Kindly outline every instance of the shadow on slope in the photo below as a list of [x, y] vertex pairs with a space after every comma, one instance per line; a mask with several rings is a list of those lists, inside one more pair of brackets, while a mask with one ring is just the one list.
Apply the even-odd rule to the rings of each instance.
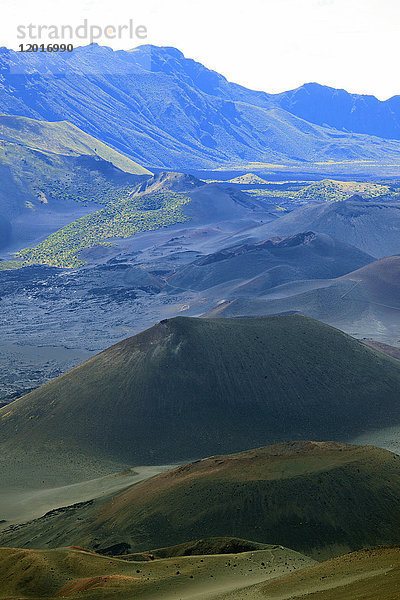
[[280, 218], [273, 223], [253, 229], [247, 236], [240, 233], [237, 237], [237, 243], [253, 243], [276, 235], [285, 236], [296, 234], [301, 231], [312, 231], [329, 235], [338, 240], [356, 247], [368, 254], [378, 258], [393, 255], [400, 252], [400, 203], [396, 203], [372, 201], [358, 201], [349, 200], [341, 202], [318, 203], [310, 203], [296, 209]]
[[283, 238], [278, 237], [253, 244], [244, 244], [233, 246], [203, 257], [184, 267], [167, 280], [173, 291], [177, 289], [199, 291], [208, 290], [208, 295], [212, 296], [219, 294], [229, 298], [233, 295], [243, 297], [259, 296], [266, 293], [272, 288], [294, 280], [331, 278], [343, 275], [373, 261], [373, 257], [347, 244], [336, 240], [325, 234], [317, 234], [310, 231]]
[[398, 398], [400, 389], [400, 365], [397, 361], [374, 351], [336, 329], [301, 316], [286, 316], [249, 319], [203, 319], [179, 317], [165, 321], [138, 335], [117, 344], [63, 375], [0, 410], [1, 457], [4, 481], [39, 477], [49, 485], [68, 483], [116, 471], [126, 465], [143, 464], [169, 464], [219, 452], [237, 451], [243, 448], [294, 439], [347, 439], [374, 426], [392, 425], [400, 421]]
[[205, 316], [213, 317], [249, 317], [287, 313], [300, 313], [337, 327], [358, 338], [371, 338], [377, 341], [397, 345], [400, 338], [400, 256], [394, 256], [375, 261], [360, 269], [336, 279], [328, 280], [300, 281], [278, 286], [266, 292], [262, 298], [237, 297], [220, 303]]
[[[186, 540], [204, 537], [235, 537], [265, 544], [282, 544], [319, 559], [372, 545], [400, 542], [400, 511], [397, 498], [400, 492], [400, 457], [387, 451], [369, 446], [351, 446], [335, 442], [290, 442], [231, 455], [215, 456], [167, 471], [130, 487], [115, 495], [50, 513], [32, 522], [4, 530], [0, 536], [0, 544], [45, 548], [76, 544], [110, 554], [114, 544], [119, 553], [123, 547], [134, 553], [146, 551], [150, 548], [183, 544], [183, 552], [192, 553], [196, 549], [186, 544]], [[210, 547], [210, 542], [199, 544], [199, 551], [206, 546]], [[174, 548], [173, 555], [182, 552], [182, 548]]]

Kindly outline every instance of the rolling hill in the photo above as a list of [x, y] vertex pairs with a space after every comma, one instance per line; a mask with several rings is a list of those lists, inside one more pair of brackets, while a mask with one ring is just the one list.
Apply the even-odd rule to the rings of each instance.
[[128, 196], [115, 201], [100, 209], [73, 221], [50, 235], [44, 241], [33, 247], [24, 248], [15, 254], [15, 258], [21, 261], [21, 266], [43, 264], [58, 267], [70, 268], [84, 266], [85, 262], [80, 255], [86, 250], [90, 249], [111, 246], [115, 244], [114, 239], [134, 237], [139, 232], [152, 231], [189, 220], [183, 209], [184, 205], [190, 202], [188, 195], [171, 192], [161, 192], [140, 196]]
[[373, 261], [372, 257], [349, 245], [333, 239], [329, 236], [308, 231], [282, 239], [278, 237], [253, 244], [244, 244], [219, 251], [201, 258], [184, 267], [167, 280], [173, 291], [179, 289], [203, 291], [209, 289], [209, 294], [213, 294], [211, 288], [218, 287], [214, 292], [224, 298], [233, 296], [252, 297], [265, 294], [269, 289], [291, 281], [316, 278], [316, 279], [337, 277], [354, 270], [355, 265], [365, 265]]
[[131, 596], [139, 599], [158, 600], [168, 600], [178, 587], [181, 600], [193, 600], [201, 592], [203, 598], [223, 600], [291, 600], [298, 597], [309, 600], [396, 600], [400, 577], [398, 566], [400, 551], [399, 545], [365, 549], [328, 560], [319, 564], [307, 557], [275, 545], [262, 552], [251, 552], [221, 556], [200, 556], [166, 560], [156, 560], [146, 564], [118, 559], [110, 559], [79, 549], [67, 549], [40, 551], [2, 548], [0, 557], [2, 564], [0, 579], [2, 584], [1, 599], [8, 600], [11, 594], [20, 598], [48, 599], [54, 600], [62, 595], [77, 600], [84, 594], [90, 600], [111, 599]]
[[288, 236], [304, 231], [312, 231], [329, 235], [336, 239], [356, 247], [363, 251], [377, 258], [394, 255], [400, 252], [400, 203], [383, 201], [361, 201], [345, 200], [341, 202], [310, 203], [296, 209], [289, 213], [284, 215], [273, 223], [253, 229], [249, 236], [239, 235], [237, 240], [250, 242], [259, 241], [274, 236]]
[[379, 261], [375, 261], [364, 267], [345, 276], [345, 278], [360, 283], [367, 291], [373, 301], [383, 306], [395, 309], [400, 309], [400, 255], [383, 258]]
[[14, 266], [26, 266], [38, 264], [69, 268], [84, 266], [86, 251], [115, 247], [115, 254], [119, 254], [118, 241], [123, 238], [130, 238], [140, 233], [159, 230], [169, 226], [190, 222], [190, 226], [216, 225], [223, 220], [224, 226], [235, 230], [257, 219], [267, 222], [274, 218], [260, 202], [243, 192], [218, 184], [198, 185], [195, 178], [176, 173], [169, 173], [149, 179], [148, 194], [146, 182], [138, 187], [123, 190], [120, 198], [110, 201], [102, 208], [69, 223], [49, 236], [34, 247], [24, 248], [14, 255], [21, 263], [14, 262]]
[[77, 127], [66, 121], [52, 122], [39, 121], [19, 116], [0, 114], [0, 139], [4, 145], [11, 144], [32, 149], [40, 152], [65, 156], [83, 156], [96, 157], [112, 164], [122, 171], [136, 175], [152, 176], [151, 172], [103, 143], [99, 140], [85, 133]]
[[244, 185], [264, 185], [267, 183], [266, 180], [253, 173], [247, 173], [245, 174], [231, 179], [227, 181], [230, 183]]
[[287, 316], [250, 319], [202, 319], [178, 317], [164, 321], [144, 332], [113, 346], [62, 376], [0, 409], [0, 458], [4, 484], [17, 478], [25, 485], [40, 478], [44, 487], [99, 476], [135, 464], [170, 464], [215, 453], [239, 451], [243, 448], [295, 439], [328, 439], [347, 440], [374, 427], [381, 428], [399, 423], [400, 364], [396, 360], [370, 349], [338, 330], [301, 316]]
[[389, 546], [387, 547], [369, 548], [341, 556], [324, 562], [313, 567], [307, 567], [299, 572], [279, 577], [273, 581], [259, 584], [230, 592], [223, 593], [218, 596], [218, 600], [283, 600], [291, 600], [296, 597], [305, 600], [378, 600], [393, 600], [397, 598], [400, 581], [400, 572], [399, 568], [400, 546]]
[[229, 455], [218, 455], [176, 468], [136, 484], [116, 494], [86, 504], [52, 512], [32, 522], [7, 529], [0, 533], [0, 543], [35, 548], [51, 548], [73, 544], [108, 553], [114, 544], [116, 553], [123, 547], [134, 553], [147, 551], [151, 548], [184, 543], [191, 539], [225, 536], [256, 540], [265, 544], [281, 544], [319, 560], [371, 545], [398, 543], [400, 539], [400, 509], [398, 503], [400, 488], [400, 457], [384, 450], [368, 446], [352, 446], [334, 442], [298, 442], [285, 443]]
[[397, 345], [400, 335], [400, 305], [399, 278], [400, 256], [393, 256], [374, 261], [367, 266], [336, 279], [328, 280], [313, 280], [294, 282], [279, 286], [267, 292], [262, 298], [247, 297], [237, 297], [220, 303], [206, 314], [211, 317], [244, 317], [291, 313], [299, 313], [337, 327], [358, 338], [371, 338], [377, 341]]
[[398, 566], [400, 551], [399, 545], [364, 549], [319, 563], [310, 558], [279, 546], [270, 546], [264, 551], [215, 556], [193, 556], [152, 561], [147, 563], [103, 557], [79, 548], [40, 551], [5, 548], [0, 551], [1, 568], [0, 575], [1, 589], [0, 598], [8, 600], [11, 594], [20, 598], [27, 598], [56, 600], [60, 595], [77, 600], [84, 594], [90, 600], [111, 599], [125, 597], [153, 600], [168, 600], [178, 587], [181, 600], [193, 600], [200, 592], [203, 598], [223, 600], [291, 600], [298, 597], [309, 600], [396, 600], [400, 577]]
[[149, 171], [67, 122], [40, 122], [28, 118], [0, 115], [0, 171], [2, 184], [0, 192], [0, 234], [0, 249], [11, 247], [19, 248], [23, 245], [38, 240], [66, 223], [91, 212], [102, 205], [125, 196], [143, 180], [151, 175]]
[[201, 594], [202, 598], [212, 598], [223, 591], [237, 590], [315, 564], [312, 559], [280, 546], [269, 546], [265, 550], [212, 556], [189, 556], [156, 560], [149, 562], [139, 562], [101, 556], [78, 548], [39, 551], [4, 548], [0, 549], [0, 599], [7, 600], [11, 597], [36, 600], [66, 598], [77, 600], [84, 597], [90, 600], [132, 598], [162, 600], [174, 597], [179, 589], [179, 599], [188, 600]]
[[205, 185], [206, 183], [189, 174], [185, 174], [176, 172], [163, 171], [156, 174], [139, 185], [134, 192], [134, 195], [137, 195], [169, 191], [180, 192], [186, 192]]
[[374, 183], [351, 181], [341, 181], [328, 179], [324, 179], [313, 183], [304, 187], [296, 193], [295, 198], [309, 202], [334, 201], [340, 201], [347, 200], [353, 196], [358, 196], [362, 199], [367, 199], [391, 195], [390, 186]]
[[285, 165], [321, 169], [316, 163], [330, 163], [330, 169], [339, 162], [339, 170], [349, 164], [358, 167], [360, 161], [371, 161], [371, 165], [398, 164], [400, 157], [400, 145], [397, 140], [372, 137], [369, 132], [355, 133], [349, 127], [345, 132], [340, 122], [334, 128], [308, 122], [282, 107], [285, 103], [282, 97], [253, 91], [227, 81], [223, 76], [184, 56], [178, 49], [167, 47], [141, 46], [131, 51], [118, 51], [92, 44], [85, 47], [78, 47], [71, 54], [49, 53], [40, 57], [1, 48], [0, 69], [4, 78], [0, 86], [0, 102], [4, 113], [48, 121], [66, 120], [144, 165], [177, 170], [243, 167], [249, 169], [270, 167], [272, 162], [280, 168]]

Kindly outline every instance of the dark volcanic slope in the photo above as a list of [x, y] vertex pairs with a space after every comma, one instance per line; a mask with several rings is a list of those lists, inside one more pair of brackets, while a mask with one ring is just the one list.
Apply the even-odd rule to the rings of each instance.
[[337, 279], [329, 280], [314, 280], [294, 282], [274, 288], [262, 298], [247, 297], [239, 293], [233, 298], [219, 304], [205, 315], [211, 317], [243, 317], [279, 314], [297, 312], [337, 327], [359, 338], [371, 337], [372, 339], [391, 344], [397, 344], [400, 337], [400, 256], [392, 256], [375, 261], [362, 268]]
[[119, 543], [129, 544], [134, 552], [160, 546], [183, 543], [188, 540], [216, 536], [237, 536], [265, 543], [280, 544], [319, 558], [373, 545], [400, 542], [400, 457], [387, 451], [369, 446], [351, 446], [333, 442], [289, 442], [227, 456], [214, 456], [167, 472], [140, 483], [106, 500], [97, 501], [89, 507], [49, 515], [15, 531], [3, 533], [0, 537], [1, 545], [24, 545], [30, 547], [51, 547], [77, 544], [92, 548], [102, 548]]
[[400, 255], [381, 259], [345, 276], [345, 279], [359, 282], [367, 289], [369, 294], [374, 301], [388, 307], [400, 309]]
[[344, 242], [352, 245], [373, 256], [379, 258], [396, 254], [400, 252], [400, 203], [349, 201], [318, 204], [310, 203], [282, 217], [275, 222], [259, 228], [252, 231], [252, 240], [259, 240], [276, 235], [284, 236], [310, 230], [316, 232], [324, 233]]
[[139, 185], [135, 191], [135, 194], [145, 194], [162, 191], [169, 191], [184, 192], [192, 190], [204, 185], [206, 183], [189, 174], [174, 172], [163, 171], [156, 174]]
[[165, 321], [142, 333], [110, 348], [69, 372], [0, 410], [0, 453], [5, 477], [7, 470], [13, 478], [16, 464], [20, 478], [35, 471], [43, 475], [42, 480], [69, 480], [88, 475], [94, 463], [108, 470], [122, 464], [160, 464], [292, 439], [345, 439], [369, 428], [395, 424], [400, 421], [400, 365], [397, 361], [374, 351], [333, 328], [300, 316], [253, 319], [201, 319], [180, 317]]
[[219, 456], [181, 467], [139, 484], [120, 494], [100, 510], [92, 532], [96, 537], [110, 535], [117, 529], [120, 537], [128, 534], [132, 542], [143, 548], [180, 542], [193, 538], [221, 535], [234, 535], [267, 543], [278, 543], [308, 554], [340, 548], [356, 549], [362, 546], [400, 542], [400, 509], [397, 497], [400, 492], [400, 457], [387, 451], [370, 447], [356, 447], [333, 443], [298, 442], [279, 445], [229, 456]]
[[203, 290], [224, 284], [222, 294], [233, 294], [243, 297], [259, 295], [276, 286], [292, 281], [303, 279], [338, 277], [354, 270], [356, 265], [365, 265], [373, 261], [372, 257], [353, 247], [323, 234], [315, 234], [310, 231], [285, 238], [275, 238], [254, 244], [245, 244], [225, 249], [197, 260], [184, 268], [169, 279], [169, 283], [175, 288], [194, 290]]

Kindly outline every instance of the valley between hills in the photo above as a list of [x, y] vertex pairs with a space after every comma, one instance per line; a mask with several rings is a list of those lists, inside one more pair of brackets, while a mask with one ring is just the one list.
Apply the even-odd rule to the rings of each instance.
[[398, 600], [400, 548], [400, 120], [396, 98], [383, 101], [311, 83], [278, 95], [245, 89], [172, 48], [142, 46], [131, 51], [118, 51], [92, 44], [65, 54], [30, 55], [0, 48], [0, 540], [0, 600], [86, 599], [201, 600]]

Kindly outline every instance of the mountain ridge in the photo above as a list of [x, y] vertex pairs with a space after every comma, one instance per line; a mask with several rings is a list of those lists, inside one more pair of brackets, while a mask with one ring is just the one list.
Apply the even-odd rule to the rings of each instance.
[[389, 139], [400, 139], [400, 95], [395, 95], [385, 100], [381, 100], [370, 94], [363, 94], [351, 93], [343, 89], [325, 86], [315, 82], [310, 82], [295, 89], [277, 94], [275, 97], [281, 107], [306, 120], [320, 125], [326, 124], [338, 129], [362, 133], [366, 133]]
[[[39, 57], [4, 49], [0, 54], [0, 72], [3, 78], [0, 88], [0, 102], [3, 112], [49, 121], [67, 120], [146, 166], [176, 169], [233, 167], [253, 164], [297, 166], [318, 163], [366, 160], [392, 163], [400, 158], [400, 145], [398, 141], [374, 137], [373, 132], [359, 133], [313, 123], [284, 108], [284, 99], [264, 92], [257, 92], [227, 81], [225, 77], [182, 55], [177, 49], [143, 45], [129, 52], [94, 45], [78, 48], [67, 55], [52, 53]], [[84, 104], [76, 102], [84, 91], [86, 100]]]

